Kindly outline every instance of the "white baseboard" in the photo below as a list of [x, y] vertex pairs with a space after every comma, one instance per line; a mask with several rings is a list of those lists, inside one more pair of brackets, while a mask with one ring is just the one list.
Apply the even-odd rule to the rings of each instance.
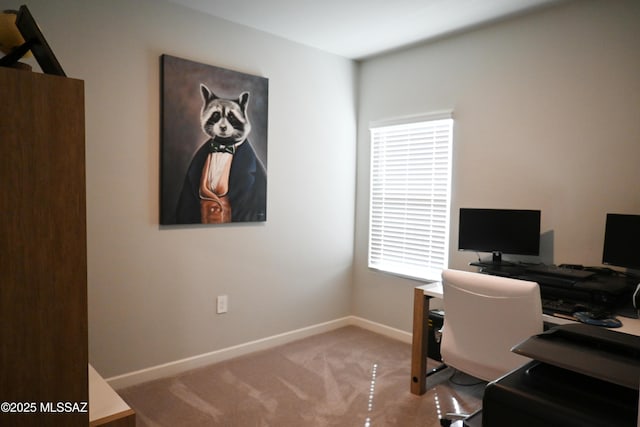
[[407, 343], [411, 343], [411, 334], [407, 332], [354, 316], [349, 316], [342, 318], [280, 334], [191, 357], [108, 378], [106, 381], [115, 389], [121, 389], [153, 380], [175, 375], [183, 372], [254, 352], [267, 349], [310, 336], [351, 325], [360, 327]]
[[369, 320], [354, 316], [350, 316], [350, 325], [357, 326], [400, 341], [410, 344], [412, 343], [412, 334], [408, 332], [398, 329], [390, 327], [386, 325], [374, 322]]

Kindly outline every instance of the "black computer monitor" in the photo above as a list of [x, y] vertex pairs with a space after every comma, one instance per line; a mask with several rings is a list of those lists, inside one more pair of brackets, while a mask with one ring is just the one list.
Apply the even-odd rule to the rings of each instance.
[[605, 233], [602, 262], [606, 264], [621, 267], [635, 269], [640, 269], [640, 215], [620, 214], [609, 213], [606, 217]]
[[460, 208], [459, 224], [458, 249], [463, 250], [493, 253], [493, 264], [502, 264], [502, 254], [527, 255], [539, 255], [540, 237], [540, 226], [541, 210], [505, 209], [492, 209]]

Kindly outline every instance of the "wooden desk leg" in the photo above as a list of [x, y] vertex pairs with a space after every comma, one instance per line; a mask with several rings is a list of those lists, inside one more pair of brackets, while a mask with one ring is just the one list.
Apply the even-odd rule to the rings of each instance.
[[430, 297], [425, 296], [423, 290], [416, 288], [414, 292], [413, 322], [412, 343], [411, 380], [411, 393], [418, 395], [423, 395], [426, 391], [427, 356], [428, 352], [428, 323], [429, 303]]

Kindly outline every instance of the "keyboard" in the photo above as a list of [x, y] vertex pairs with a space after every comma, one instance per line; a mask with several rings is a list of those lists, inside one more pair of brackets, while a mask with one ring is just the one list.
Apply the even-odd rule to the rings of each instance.
[[542, 305], [543, 313], [547, 314], [552, 315], [556, 313], [567, 314], [573, 314], [576, 303], [567, 302], [562, 300], [550, 299], [542, 298]]
[[535, 282], [542, 286], [546, 285], [551, 286], [565, 288], [571, 288], [578, 280], [574, 278], [561, 277], [549, 275], [529, 273], [516, 276], [518, 279], [523, 280]]
[[525, 272], [529, 273], [560, 277], [570, 279], [574, 279], [574, 281], [583, 280], [591, 277], [597, 274], [592, 271], [577, 269], [566, 268], [555, 266], [545, 265], [541, 264], [527, 267]]

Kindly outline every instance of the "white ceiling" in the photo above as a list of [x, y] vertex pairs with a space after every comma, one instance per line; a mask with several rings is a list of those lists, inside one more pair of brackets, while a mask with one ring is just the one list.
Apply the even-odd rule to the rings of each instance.
[[348, 58], [360, 59], [404, 46], [446, 35], [557, 3], [564, 0], [321, 0], [169, 0], [175, 3], [212, 15]]

